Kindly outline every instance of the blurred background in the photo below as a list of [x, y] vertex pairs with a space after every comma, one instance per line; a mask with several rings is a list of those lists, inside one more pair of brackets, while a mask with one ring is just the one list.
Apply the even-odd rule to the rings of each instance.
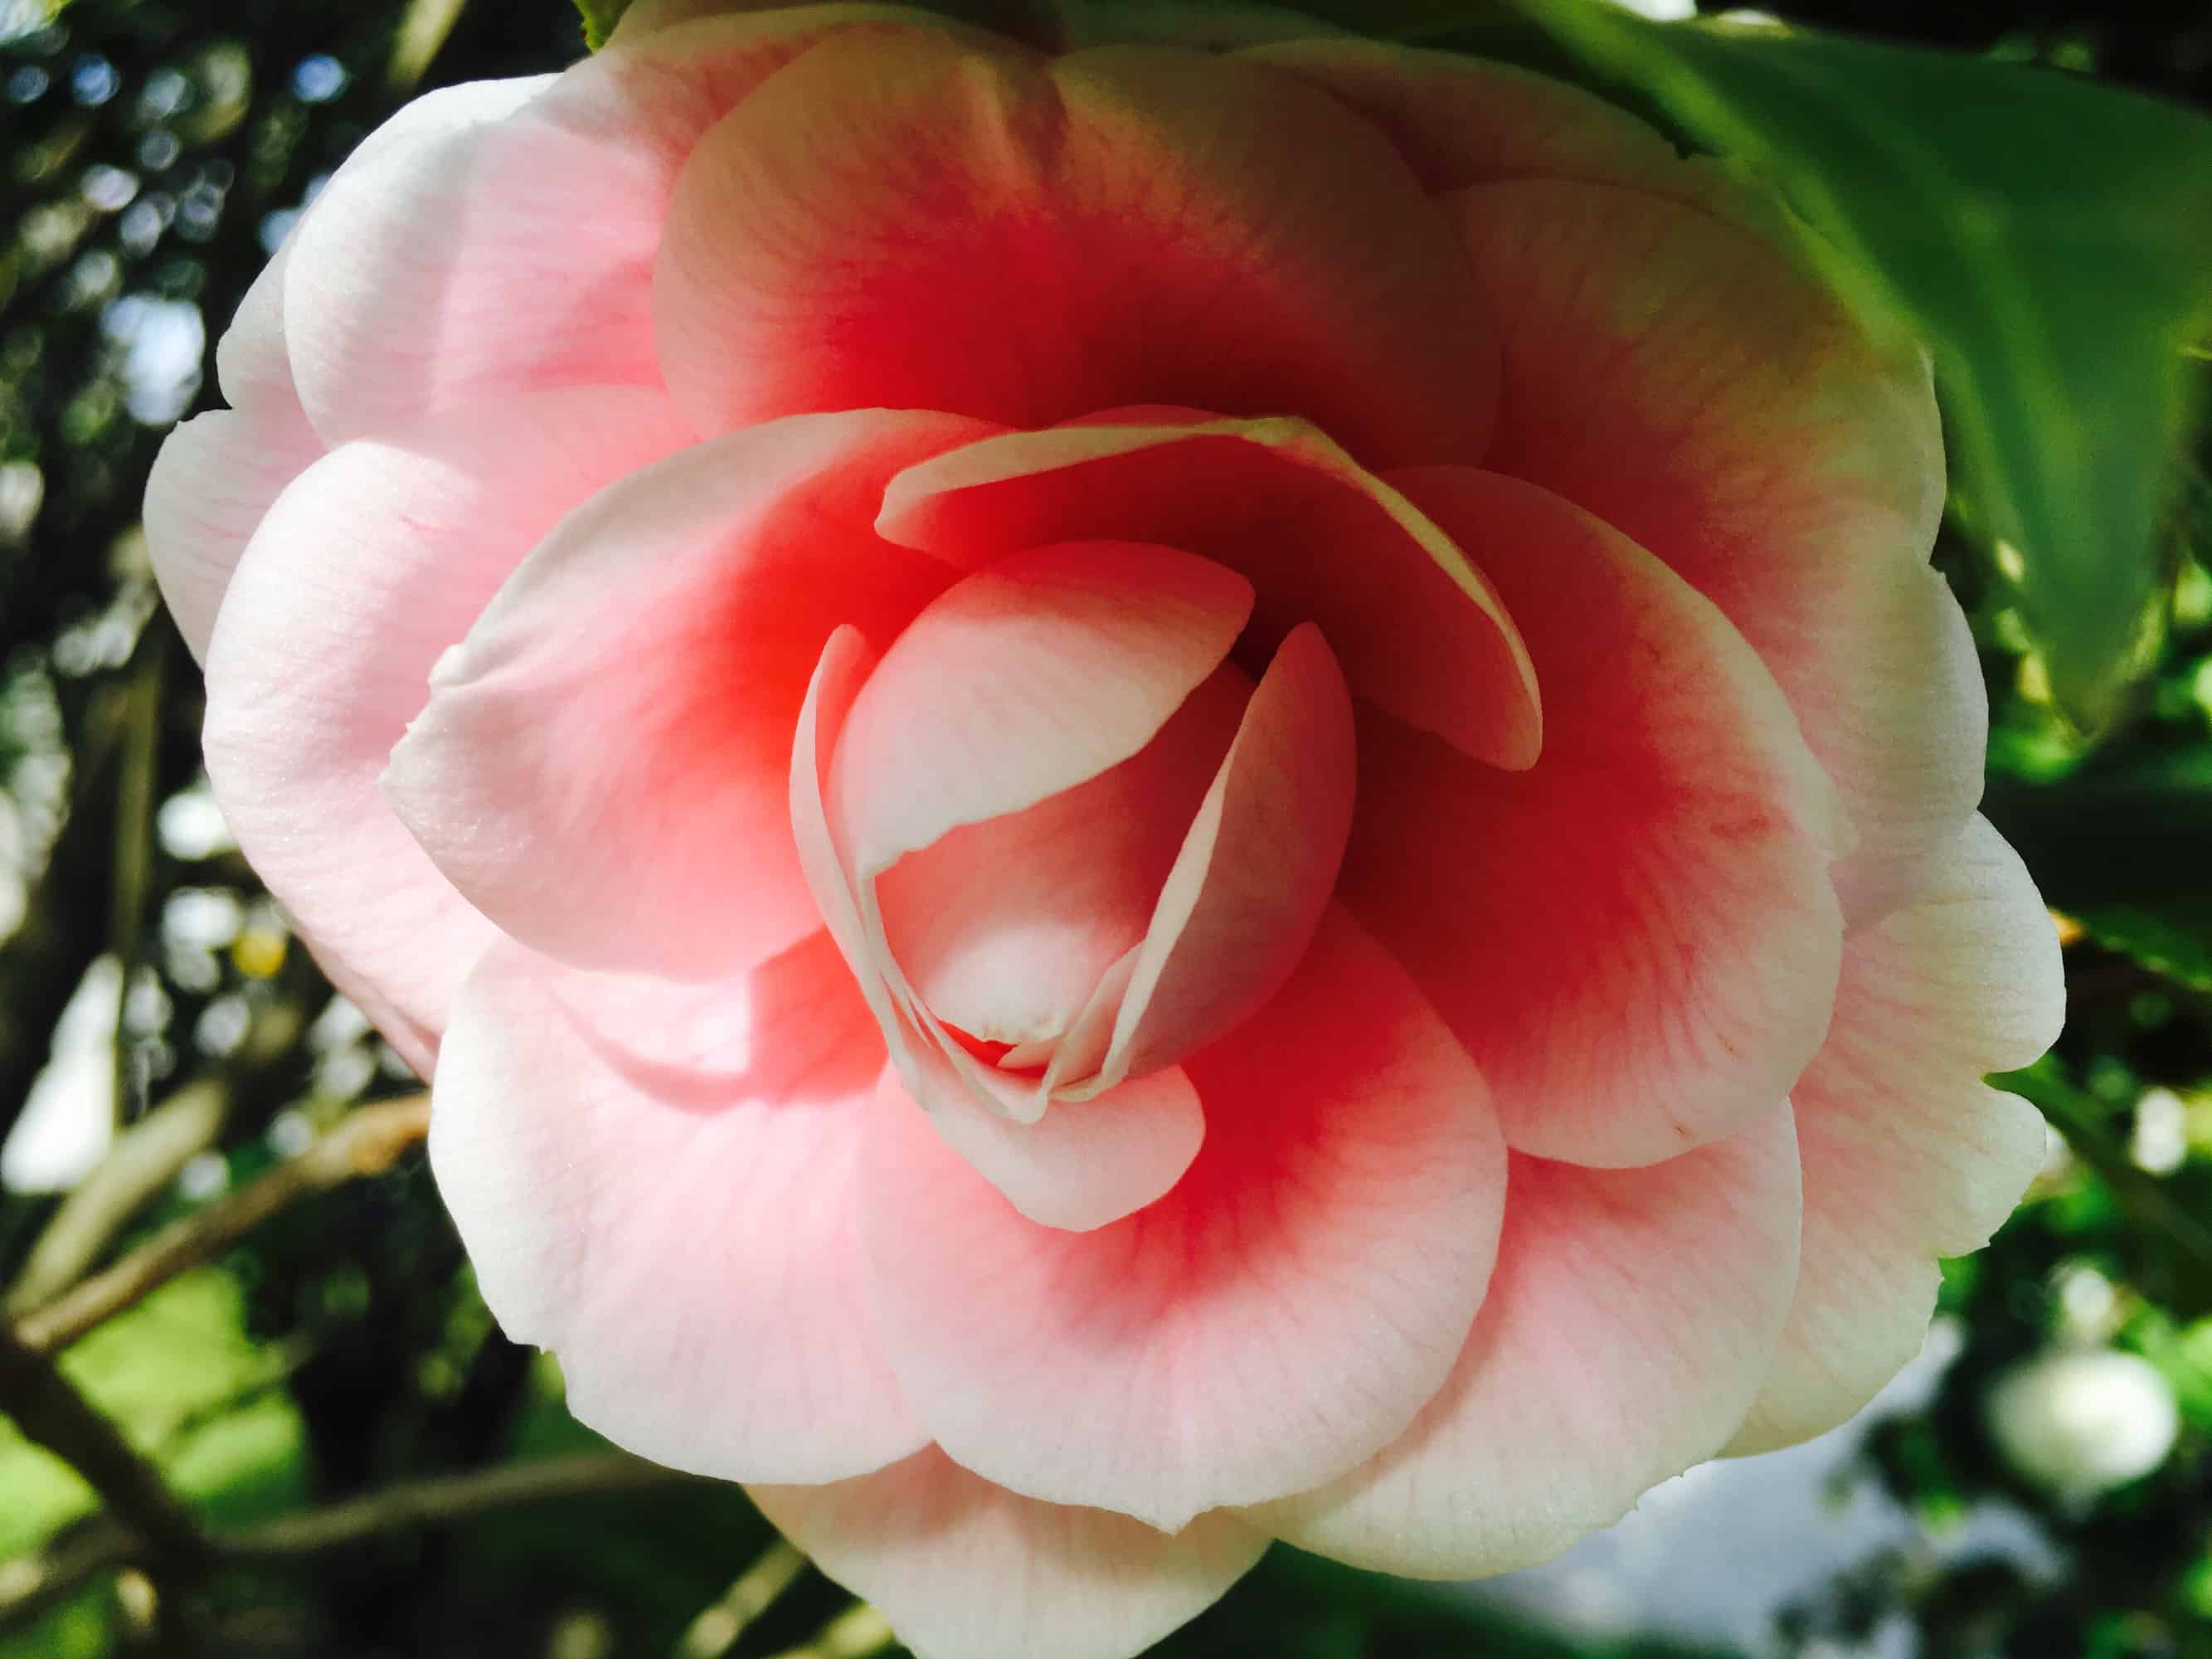
[[[322, 978], [235, 851], [199, 771], [199, 676], [157, 605], [137, 520], [147, 468], [167, 427], [213, 397], [212, 343], [291, 219], [352, 145], [416, 89], [562, 67], [583, 48], [562, 0], [77, 0], [53, 20], [38, 0], [0, 0], [0, 1296], [16, 1334], [0, 1358], [0, 1659], [144, 1653], [261, 1656], [831, 1656], [895, 1651], [866, 1611], [785, 1553], [738, 1491], [656, 1477], [611, 1459], [563, 1411], [557, 1372], [493, 1328], [422, 1161], [419, 1085]], [[2053, 1121], [2049, 1161], [2027, 1203], [1988, 1252], [1953, 1267], [1928, 1352], [1857, 1423], [1796, 1451], [1692, 1471], [1559, 1562], [1476, 1587], [1407, 1587], [1277, 1552], [1242, 1587], [1159, 1650], [1172, 1656], [2212, 1656], [2212, 504], [2197, 453], [2183, 453], [2156, 522], [2154, 605], [2093, 736], [2062, 714], [2039, 636], [1970, 540], [1977, 503], [1963, 501], [1938, 558], [1975, 611], [1995, 711], [1990, 806], [2062, 910], [2073, 1014], [2057, 1054], [2017, 1080]], [[2039, 65], [2046, 86], [2095, 78], [2191, 103], [2212, 103], [2212, 9], [2197, 0], [1802, 0], [1785, 17]], [[100, 1521], [93, 1487], [35, 1442], [61, 1438], [153, 1536], [175, 1518], [46, 1383], [59, 1372], [238, 1547], [209, 1571], [154, 1571]]]

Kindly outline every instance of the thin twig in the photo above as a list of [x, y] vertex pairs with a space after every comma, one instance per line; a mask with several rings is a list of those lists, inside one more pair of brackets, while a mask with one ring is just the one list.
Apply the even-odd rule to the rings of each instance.
[[687, 1628], [675, 1650], [675, 1659], [720, 1659], [733, 1647], [747, 1628], [785, 1591], [807, 1565], [805, 1558], [790, 1544], [779, 1539], [741, 1574], [718, 1601], [702, 1612]]
[[860, 1601], [828, 1622], [810, 1642], [775, 1656], [774, 1659], [867, 1659], [896, 1646], [896, 1637], [886, 1618], [872, 1605]]
[[231, 1562], [267, 1562], [316, 1554], [384, 1533], [442, 1525], [483, 1513], [550, 1498], [636, 1491], [700, 1480], [619, 1452], [593, 1452], [523, 1462], [456, 1474], [399, 1482], [364, 1496], [289, 1516], [216, 1539], [218, 1559]]
[[428, 1132], [428, 1096], [418, 1095], [357, 1109], [306, 1149], [247, 1185], [163, 1229], [137, 1249], [21, 1321], [15, 1333], [22, 1345], [40, 1353], [59, 1351], [180, 1273], [215, 1260], [267, 1220], [300, 1200], [386, 1170]]
[[0, 1407], [24, 1436], [69, 1463], [99, 1495], [115, 1520], [138, 1537], [150, 1559], [190, 1567], [205, 1562], [210, 1546], [197, 1521], [151, 1464], [128, 1443], [112, 1421], [84, 1399], [49, 1359], [0, 1328]]
[[[233, 1532], [200, 1534], [206, 1566], [275, 1566], [344, 1547], [379, 1534], [447, 1524], [501, 1509], [568, 1497], [647, 1490], [697, 1480], [620, 1453], [592, 1452], [402, 1482], [370, 1494]], [[143, 1540], [102, 1516], [44, 1552], [0, 1565], [0, 1632], [20, 1627], [106, 1573], [147, 1561], [152, 1553]]]
[[0, 1306], [0, 1310], [18, 1320], [68, 1289], [100, 1255], [110, 1240], [138, 1209], [165, 1188], [190, 1159], [210, 1145], [221, 1130], [228, 1107], [228, 1090], [220, 1080], [205, 1077], [181, 1088], [118, 1137], [109, 1153], [63, 1200], [30, 1251]]

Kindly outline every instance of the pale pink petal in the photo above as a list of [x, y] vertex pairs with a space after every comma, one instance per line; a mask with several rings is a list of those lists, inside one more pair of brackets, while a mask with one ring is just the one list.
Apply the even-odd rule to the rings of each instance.
[[752, 1486], [750, 1492], [764, 1514], [830, 1576], [880, 1608], [918, 1659], [1130, 1659], [1211, 1605], [1261, 1557], [1267, 1537], [1225, 1513], [1204, 1516], [1173, 1535], [1104, 1510], [1048, 1504], [1018, 1496], [967, 1472], [933, 1449], [872, 1475], [822, 1486]]
[[1141, 750], [1226, 657], [1250, 612], [1251, 586], [1236, 574], [1191, 553], [1134, 544], [1097, 542], [1035, 549], [959, 581], [923, 611], [889, 647], [854, 705], [838, 744], [830, 783], [831, 807], [856, 876], [867, 880], [958, 827], [1019, 811], [1100, 775]]
[[1254, 648], [1267, 649], [1300, 622], [1321, 622], [1355, 692], [1483, 760], [1516, 769], [1534, 763], [1542, 739], [1537, 689], [1523, 645], [1470, 550], [1463, 550], [1388, 484], [1363, 470], [1322, 432], [1295, 420], [1216, 421], [1185, 410], [1115, 410], [1047, 431], [1008, 434], [949, 453], [891, 481], [878, 526], [887, 538], [973, 567], [1042, 543], [1111, 536], [1188, 549], [1240, 571], [1255, 585]]
[[1054, 59], [921, 33], [830, 39], [775, 77], [702, 140], [678, 181], [655, 283], [660, 356], [672, 391], [705, 431], [798, 411], [851, 406], [939, 407], [1030, 427], [1137, 402], [1193, 404], [1236, 415], [1294, 414], [1313, 420], [1371, 465], [1474, 459], [1486, 439], [1496, 351], [1449, 231], [1379, 134], [1296, 77], [1188, 51], [1141, 46], [1101, 47]]
[[747, 15], [710, 17], [627, 40], [558, 76], [446, 88], [435, 119], [403, 111], [335, 177], [296, 231], [283, 299], [291, 358], [303, 402], [318, 430], [333, 443], [404, 418], [505, 392], [582, 384], [660, 385], [652, 336], [650, 273], [678, 169], [702, 133], [770, 76], [827, 33], [884, 16], [920, 21], [899, 8], [794, 7]]
[[1371, 40], [1302, 38], [1254, 46], [1239, 56], [1297, 76], [1323, 88], [1382, 131], [1426, 188], [1435, 191], [1528, 177], [1601, 181], [1678, 191], [1689, 170], [1672, 145], [1650, 126], [1615, 105], [1552, 76], [1457, 52], [1423, 49]]
[[928, 1105], [921, 1104], [892, 1069], [884, 1073], [883, 1112], [927, 1116], [939, 1135], [1028, 1220], [1039, 1225], [1081, 1232], [1104, 1227], [1152, 1203], [1173, 1188], [1198, 1154], [1205, 1134], [1205, 1115], [1195, 1088], [1184, 1071], [1173, 1066], [1127, 1081], [1088, 1101], [1054, 1103], [1035, 1121], [1018, 1121], [974, 1103], [937, 1049], [925, 1042], [911, 1045], [927, 1090]]
[[920, 998], [943, 1022], [985, 1042], [1018, 1043], [1055, 1037], [1073, 1024], [1103, 973], [1144, 938], [1158, 895], [1239, 724], [1251, 686], [1240, 671], [1225, 665], [1206, 680], [1138, 754], [1091, 779], [1015, 812], [958, 828], [894, 864], [876, 884], [888, 945]]
[[446, 876], [501, 928], [532, 948], [579, 967], [706, 978], [736, 971], [799, 940], [822, 924], [800, 872], [789, 825], [789, 769], [793, 726], [823, 641], [843, 622], [887, 640], [953, 576], [943, 565], [880, 541], [869, 526], [884, 479], [977, 428], [958, 416], [863, 411], [779, 422], [709, 441], [623, 477], [541, 541], [433, 677], [430, 700], [392, 755], [385, 793]]
[[[617, 1443], [669, 1466], [726, 1479], [832, 1480], [878, 1468], [927, 1443], [892, 1380], [864, 1303], [855, 1212], [854, 1158], [883, 1050], [836, 950], [820, 933], [709, 995], [684, 986], [665, 1004], [651, 982], [602, 988], [504, 941], [484, 956], [458, 1002], [434, 1083], [430, 1158], [489, 1304], [510, 1337], [550, 1349], [562, 1362], [571, 1411]], [[703, 1050], [721, 1055], [708, 1070], [684, 1063]]]
[[1191, 826], [1135, 958], [1100, 1076], [1109, 1085], [1177, 1062], [1226, 1033], [1272, 998], [1304, 957], [1334, 891], [1352, 817], [1356, 764], [1352, 703], [1322, 630], [1308, 623], [1289, 635], [1252, 696], [1236, 738]]
[[1479, 1076], [1404, 975], [1340, 912], [1331, 912], [1304, 968], [1265, 1010], [1186, 1066], [1207, 1114], [1206, 1146], [1171, 1193], [1111, 1226], [1077, 1234], [1029, 1222], [911, 1111], [879, 1112], [863, 1146], [863, 1229], [871, 1265], [871, 1298], [906, 1397], [945, 1452], [977, 1474], [1030, 1496], [1115, 1510], [1171, 1528], [1220, 1504], [1256, 1502], [1334, 1479], [1395, 1437], [1449, 1373], [1480, 1300], [1498, 1229], [1505, 1164]]
[[1528, 643], [1547, 702], [1547, 750], [1538, 767], [1516, 775], [1480, 767], [1383, 714], [1360, 721], [1360, 800], [1341, 886], [1346, 901], [1412, 973], [1482, 1069], [1510, 1144], [1542, 1157], [1612, 1167], [1652, 1163], [1737, 1130], [1778, 1105], [1823, 1038], [1838, 974], [1842, 926], [1828, 872], [1837, 842], [1832, 788], [1809, 754], [1775, 682], [1720, 613], [1652, 556], [1578, 509], [1532, 485], [1462, 468], [1393, 475], [1414, 501], [1482, 556]]
[[688, 431], [663, 396], [641, 391], [570, 391], [491, 403], [379, 440], [348, 443], [310, 467], [278, 497], [241, 558], [210, 647], [206, 763], [225, 815], [257, 871], [329, 960], [374, 988], [392, 1013], [385, 1026], [419, 1066], [434, 1049], [453, 995], [493, 929], [441, 876], [376, 790], [388, 753], [428, 698], [430, 671], [539, 536], [592, 490], [683, 443]]
[[1928, 858], [1954, 838], [1979, 799], [1985, 721], [1984, 694], [1963, 615], [1927, 562], [1945, 496], [1942, 450], [1927, 362], [1909, 343], [1881, 350], [1790, 249], [1726, 213], [1605, 185], [1527, 181], [1480, 186], [1438, 198], [1456, 223], [1477, 275], [1473, 302], [1498, 317], [1506, 362], [1503, 412], [1486, 467], [1542, 484], [1593, 512], [1662, 559], [1717, 605], [1752, 643], [1789, 696], [1811, 748], [1838, 783], [1857, 843], [1837, 874], [1854, 924], [1909, 897]]
[[1360, 1565], [1415, 1577], [1462, 1578], [1497, 1574], [1546, 1559], [1626, 1513], [1645, 1490], [1716, 1453], [1739, 1424], [1774, 1352], [1796, 1278], [1799, 1224], [1798, 1154], [1786, 1105], [1732, 1137], [1642, 1170], [1595, 1170], [1514, 1156], [1498, 1258], [1487, 1297], [1451, 1377], [1407, 1433], [1377, 1457], [1331, 1486], [1259, 1508], [1249, 1517], [1295, 1545]]
[[281, 297], [289, 241], [286, 242], [251, 285], [216, 349], [220, 386], [234, 408], [206, 413], [179, 424], [165, 440], [149, 477], [143, 515], [149, 555], [163, 598], [195, 659], [204, 661], [221, 599], [253, 532], [281, 490], [325, 450], [300, 406], [286, 355]]
[[1779, 1355], [1734, 1450], [1757, 1451], [1807, 1438], [1846, 1420], [1921, 1349], [1937, 1291], [1936, 1258], [1978, 1249], [2011, 1211], [2045, 1158], [2046, 1136], [2041, 1116], [2023, 1099], [1985, 1086], [1983, 1075], [2028, 1065], [2056, 1039], [2063, 1017], [2063, 983], [2055, 930], [2021, 862], [1986, 821], [1977, 816], [1946, 852], [1915, 902], [1850, 938], [1832, 1032], [1793, 1093], [1804, 1164], [1805, 1211], [1802, 1276]]
[[281, 491], [324, 453], [323, 446], [302, 421], [229, 410], [206, 412], [177, 426], [163, 442], [147, 481], [143, 520], [149, 554], [163, 599], [195, 659], [204, 661], [219, 608], [246, 546]]
[[293, 240], [283, 240], [249, 287], [217, 344], [216, 354], [219, 388], [233, 408], [285, 415], [302, 425], [307, 424], [291, 370], [284, 325], [284, 289]]

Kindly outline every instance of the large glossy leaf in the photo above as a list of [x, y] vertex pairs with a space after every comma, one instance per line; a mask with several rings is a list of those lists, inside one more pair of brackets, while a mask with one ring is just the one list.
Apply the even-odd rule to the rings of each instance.
[[[1935, 354], [1954, 460], [1954, 512], [2011, 586], [2062, 710], [2085, 730], [2105, 725], [2154, 649], [2163, 609], [2165, 522], [2191, 421], [2191, 347], [2212, 319], [2212, 123], [2185, 109], [2069, 76], [2008, 64], [1767, 27], [1650, 22], [1599, 0], [1519, 0], [1516, 7], [1595, 80], [1657, 107], [1678, 131], [1769, 177], [1819, 231], [1838, 279], [1859, 293], [1872, 316], [1900, 312]], [[1470, 0], [1472, 33], [1453, 25], [1451, 0], [1320, 0], [1346, 19], [1437, 42], [1482, 48], [1498, 40], [1493, 7]]]

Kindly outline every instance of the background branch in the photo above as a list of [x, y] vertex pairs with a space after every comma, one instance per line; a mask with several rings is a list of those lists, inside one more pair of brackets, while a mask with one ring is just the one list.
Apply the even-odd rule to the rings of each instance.
[[[620, 1493], [697, 1483], [697, 1478], [610, 1450], [546, 1458], [457, 1474], [402, 1481], [367, 1495], [228, 1533], [193, 1533], [200, 1564], [212, 1567], [271, 1565], [305, 1559], [381, 1534], [449, 1524], [500, 1510], [579, 1496]], [[0, 1565], [0, 1632], [21, 1627], [105, 1573], [158, 1559], [146, 1536], [104, 1516], [89, 1522], [46, 1552]]]
[[304, 1151], [243, 1188], [158, 1231], [142, 1246], [19, 1322], [15, 1334], [21, 1346], [37, 1352], [58, 1352], [170, 1279], [220, 1256], [266, 1220], [300, 1200], [386, 1170], [428, 1132], [429, 1097], [423, 1093], [357, 1109]]
[[131, 1448], [112, 1422], [84, 1399], [49, 1359], [0, 1328], [0, 1405], [25, 1437], [70, 1464], [102, 1499], [113, 1518], [137, 1536], [150, 1559], [195, 1567], [207, 1560], [210, 1546], [198, 1522], [149, 1462]]

